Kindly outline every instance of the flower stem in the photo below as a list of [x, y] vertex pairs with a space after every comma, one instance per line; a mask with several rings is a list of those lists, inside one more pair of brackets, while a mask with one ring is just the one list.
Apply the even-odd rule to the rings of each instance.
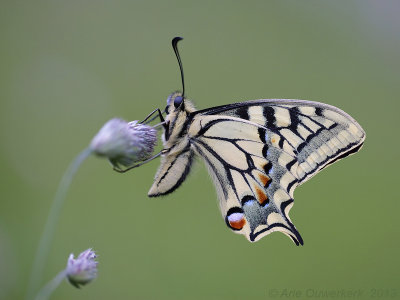
[[44, 300], [49, 299], [50, 296], [54, 291], [66, 277], [66, 271], [65, 269], [58, 274], [48, 283], [43, 287], [37, 295], [35, 299], [36, 300]]
[[71, 163], [65, 172], [60, 182], [51, 207], [41, 238], [39, 242], [30, 276], [26, 299], [29, 300], [33, 298], [33, 296], [42, 280], [43, 273], [45, 265], [45, 261], [49, 254], [51, 242], [54, 236], [58, 219], [60, 215], [64, 200], [73, 178], [82, 163], [92, 152], [90, 148], [87, 148], [80, 153]]

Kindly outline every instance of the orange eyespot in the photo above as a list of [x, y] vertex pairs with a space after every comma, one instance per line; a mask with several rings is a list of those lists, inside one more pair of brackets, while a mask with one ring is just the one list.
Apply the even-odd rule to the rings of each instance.
[[228, 224], [232, 229], [237, 230], [241, 230], [244, 226], [246, 223], [246, 221], [243, 213], [233, 213], [227, 217]]

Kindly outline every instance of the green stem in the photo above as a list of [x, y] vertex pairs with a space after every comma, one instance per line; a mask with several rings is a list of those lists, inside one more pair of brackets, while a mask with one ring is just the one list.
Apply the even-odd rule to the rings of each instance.
[[49, 254], [51, 243], [55, 233], [57, 222], [59, 218], [65, 197], [70, 186], [73, 178], [82, 163], [92, 152], [89, 147], [84, 150], [74, 159], [65, 172], [60, 182], [51, 207], [36, 253], [35, 258], [30, 276], [26, 299], [29, 300], [33, 298], [33, 296], [42, 280], [43, 273], [45, 265], [45, 261]]
[[54, 291], [66, 277], [66, 271], [64, 268], [64, 270], [59, 273], [59, 274], [43, 287], [37, 295], [35, 299], [36, 300], [44, 300], [49, 299], [50, 296]]

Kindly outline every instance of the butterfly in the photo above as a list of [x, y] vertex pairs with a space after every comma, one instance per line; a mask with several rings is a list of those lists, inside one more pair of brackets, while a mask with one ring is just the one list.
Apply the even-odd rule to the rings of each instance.
[[296, 187], [302, 184], [327, 166], [361, 149], [365, 138], [365, 132], [351, 116], [334, 106], [316, 102], [302, 100], [268, 99], [248, 101], [196, 110], [192, 102], [184, 97], [184, 84], [182, 66], [176, 44], [182, 38], [175, 38], [172, 43], [181, 69], [183, 92], [172, 93], [167, 100], [165, 120], [159, 110], [164, 127], [160, 166], [155, 176], [154, 182], [148, 193], [150, 197], [166, 195], [174, 191], [184, 182], [188, 175], [195, 157], [200, 157], [206, 165], [216, 188], [221, 212], [227, 226], [236, 233], [244, 235], [250, 242], [254, 242], [275, 231], [279, 231], [290, 237], [296, 245], [303, 245], [303, 239], [289, 217], [289, 212], [294, 203], [293, 194]]

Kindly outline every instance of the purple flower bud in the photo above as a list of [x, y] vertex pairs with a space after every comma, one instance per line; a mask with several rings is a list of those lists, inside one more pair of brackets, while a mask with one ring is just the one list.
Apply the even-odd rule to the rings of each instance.
[[69, 282], [73, 285], [78, 288], [82, 285], [84, 285], [90, 282], [97, 277], [97, 266], [98, 262], [95, 261], [96, 255], [94, 251], [90, 248], [83, 252], [75, 259], [73, 254], [70, 254], [67, 265], [66, 270], [66, 275]]
[[90, 148], [96, 155], [107, 157], [114, 166], [122, 165], [128, 167], [137, 162], [143, 161], [147, 159], [152, 155], [157, 139], [157, 131], [153, 127], [138, 123], [138, 121], [127, 122], [121, 119], [115, 118], [108, 121], [100, 130], [90, 143]]

